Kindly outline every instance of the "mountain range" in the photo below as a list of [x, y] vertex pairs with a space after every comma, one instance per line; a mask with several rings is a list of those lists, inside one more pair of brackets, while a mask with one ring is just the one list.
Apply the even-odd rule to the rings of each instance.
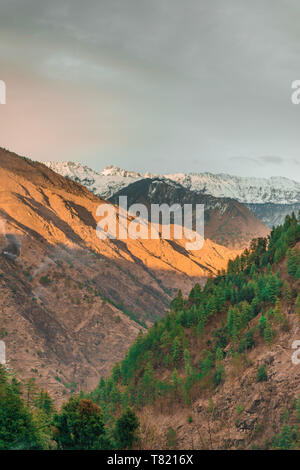
[[224, 174], [200, 173], [193, 173], [187, 174], [179, 173], [160, 175], [155, 175], [148, 173], [143, 174], [131, 171], [127, 171], [116, 166], [107, 166], [103, 171], [98, 172], [78, 163], [70, 162], [44, 162], [47, 166], [60, 174], [84, 185], [93, 193], [105, 199], [109, 198], [128, 185], [138, 180], [148, 178], [161, 178], [174, 181], [188, 189], [203, 194], [207, 194], [221, 198], [232, 198], [245, 205], [266, 225], [270, 228], [283, 223], [285, 216], [293, 211], [299, 212], [300, 208], [300, 183], [284, 177], [259, 178], [253, 177], [241, 177]]

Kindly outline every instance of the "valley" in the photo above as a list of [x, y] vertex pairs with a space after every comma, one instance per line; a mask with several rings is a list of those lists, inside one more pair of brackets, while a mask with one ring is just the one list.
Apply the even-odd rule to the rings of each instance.
[[73, 391], [92, 390], [99, 381], [100, 376], [106, 376], [116, 361], [121, 359], [140, 331], [149, 326], [166, 312], [172, 299], [179, 289], [186, 295], [195, 282], [205, 283], [206, 278], [216, 274], [218, 269], [224, 269], [229, 259], [233, 258], [238, 252], [207, 240], [202, 250], [190, 253], [184, 249], [184, 240], [100, 240], [96, 235], [96, 209], [103, 201], [79, 184], [64, 178], [41, 164], [18, 156], [2, 149], [0, 153], [0, 215], [1, 221], [0, 232], [0, 288], [3, 301], [0, 310], [0, 328], [7, 332], [5, 340], [10, 367], [25, 380], [34, 377], [38, 385], [49, 390], [56, 402], [61, 402]]

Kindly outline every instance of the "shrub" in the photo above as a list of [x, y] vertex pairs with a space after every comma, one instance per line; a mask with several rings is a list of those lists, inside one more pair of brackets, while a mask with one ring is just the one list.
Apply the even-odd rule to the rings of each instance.
[[46, 286], [50, 285], [51, 281], [49, 277], [47, 276], [42, 276], [40, 279], [40, 284], [43, 284], [41, 285]]
[[175, 430], [171, 427], [168, 432], [167, 437], [167, 444], [168, 448], [175, 449], [177, 444], [177, 435]]
[[273, 436], [271, 444], [271, 447], [274, 449], [286, 450], [295, 448], [297, 444], [297, 442], [299, 438], [299, 433], [296, 426], [290, 427], [292, 426], [284, 425], [281, 429], [280, 433], [277, 435]]
[[131, 448], [134, 442], [137, 438], [137, 434], [139, 426], [139, 422], [137, 417], [133, 411], [129, 407], [122, 413], [121, 417], [117, 420], [115, 430], [115, 437], [118, 447], [122, 449], [126, 449]]
[[267, 372], [265, 367], [266, 366], [262, 365], [258, 368], [257, 375], [257, 382], [261, 382], [269, 380], [268, 379]]

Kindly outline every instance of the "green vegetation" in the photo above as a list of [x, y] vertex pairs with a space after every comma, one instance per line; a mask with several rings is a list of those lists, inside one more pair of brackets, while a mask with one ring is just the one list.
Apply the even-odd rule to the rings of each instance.
[[[292, 287], [298, 267], [299, 258], [294, 247], [300, 239], [300, 220], [293, 215], [287, 217], [284, 225], [273, 229], [268, 239], [261, 238], [253, 240], [249, 249], [228, 264], [227, 272], [220, 272], [216, 278], [208, 280], [203, 289], [197, 284], [191, 291], [189, 296], [186, 300], [180, 291], [171, 304], [171, 310], [145, 334], [140, 334], [123, 361], [118, 366], [118, 374], [113, 374], [106, 380], [102, 379], [91, 397], [104, 409], [105, 416], [113, 423], [116, 415], [124, 405], [141, 407], [152, 402], [161, 407], [175, 400], [184, 404], [189, 404], [201, 389], [213, 390], [226, 380], [224, 361], [226, 357], [231, 357], [235, 363], [248, 361], [246, 354], [263, 341], [268, 347], [272, 344], [278, 327], [286, 324], [285, 307], [299, 309], [300, 301], [296, 291]], [[290, 251], [293, 255], [291, 281], [282, 281], [277, 265]], [[265, 367], [262, 366], [258, 369], [256, 381], [263, 382], [269, 379]], [[295, 258], [297, 266], [295, 270]]]
[[278, 435], [273, 436], [271, 444], [271, 448], [275, 449], [284, 450], [294, 449], [299, 443], [299, 441], [300, 437], [299, 432], [296, 426], [292, 426], [284, 425]]
[[51, 283], [51, 279], [46, 275], [47, 276], [42, 276], [39, 281], [40, 283], [41, 284], [46, 287], [47, 285], [48, 287]]
[[[171, 304], [171, 311], [160, 321], [155, 323], [147, 334], [140, 334], [120, 366], [120, 373], [117, 379], [113, 376], [100, 382], [92, 396], [106, 411], [109, 415], [113, 415], [117, 402], [111, 395], [120, 397], [120, 401], [139, 406], [152, 402], [158, 402], [167, 398], [175, 397], [185, 403], [190, 403], [194, 391], [201, 385], [209, 388], [218, 387], [225, 379], [224, 357], [246, 353], [254, 347], [261, 336], [267, 345], [271, 345], [274, 338], [277, 322], [274, 312], [280, 310], [281, 302], [293, 305], [296, 301], [294, 291], [287, 299], [286, 287], [273, 266], [281, 260], [287, 252], [292, 254], [292, 275], [298, 271], [299, 257], [293, 247], [300, 238], [300, 229], [299, 220], [293, 215], [287, 218], [284, 225], [273, 230], [268, 239], [261, 238], [252, 241], [250, 248], [234, 260], [229, 262], [227, 273], [221, 271], [215, 279], [209, 279], [203, 289], [197, 284], [191, 291], [188, 299], [184, 299], [180, 291]], [[162, 380], [162, 370], [173, 370], [166, 380]], [[259, 316], [259, 321], [249, 329], [250, 321]], [[258, 380], [265, 380], [265, 374], [260, 371]], [[215, 323], [217, 318], [217, 327], [212, 328], [210, 324]], [[196, 360], [195, 350], [201, 351]], [[284, 316], [280, 312], [280, 323]]]
[[257, 382], [263, 382], [268, 380], [268, 377], [266, 369], [264, 365], [262, 365], [258, 368], [257, 375]]
[[77, 397], [71, 397], [67, 403], [63, 405], [61, 412], [55, 416], [54, 423], [55, 427], [54, 436], [59, 449], [82, 449], [86, 450], [91, 449], [99, 449], [107, 447], [106, 446], [104, 426], [101, 409], [90, 400]]
[[138, 420], [134, 412], [129, 408], [127, 408], [116, 421], [115, 432], [115, 440], [118, 448], [122, 449], [126, 449], [131, 448], [134, 443], [137, 439], [137, 434], [139, 426]]
[[170, 449], [176, 449], [177, 443], [177, 435], [175, 430], [171, 427], [168, 432], [167, 437], [167, 447]]
[[[59, 412], [55, 412], [45, 397], [38, 402], [32, 382], [27, 389], [27, 400], [23, 401], [19, 387], [13, 379], [5, 377], [0, 389], [1, 413], [7, 413], [12, 421], [18, 412], [18, 422], [24, 423], [10, 431], [8, 425], [0, 429], [0, 447], [7, 448], [26, 446], [30, 448], [49, 448], [53, 445], [62, 449], [72, 449], [131, 448], [137, 440], [139, 425], [135, 410], [152, 403], [162, 408], [174, 403], [190, 405], [203, 389], [209, 393], [226, 381], [225, 362], [239, 367], [252, 362], [246, 355], [259, 345], [271, 346], [279, 328], [288, 328], [286, 313], [294, 311], [300, 316], [300, 300], [295, 286], [299, 277], [299, 251], [295, 248], [300, 239], [300, 219], [293, 215], [287, 217], [283, 226], [274, 228], [267, 239], [261, 238], [253, 240], [249, 248], [234, 260], [229, 262], [227, 272], [222, 271], [214, 278], [209, 278], [204, 287], [196, 284], [186, 299], [180, 291], [172, 302], [170, 311], [146, 332], [141, 332], [121, 363], [117, 363], [107, 379], [102, 378], [94, 391], [89, 395], [72, 396]], [[281, 430], [268, 445], [272, 448], [294, 448], [299, 439], [297, 429], [285, 423]], [[253, 380], [253, 384], [269, 380], [265, 366], [261, 364]], [[175, 430], [170, 428], [167, 436], [167, 446], [175, 449], [177, 438]], [[236, 411], [239, 416], [244, 408], [240, 405]], [[295, 406], [300, 416], [299, 399]], [[286, 264], [282, 262], [286, 255]], [[211, 399], [213, 416], [214, 407]], [[9, 405], [11, 399], [14, 405]]]
[[88, 397], [81, 395], [72, 395], [59, 412], [55, 410], [52, 400], [47, 392], [38, 390], [34, 379], [30, 379], [24, 386], [8, 373], [1, 365], [0, 368], [0, 450], [17, 449], [42, 449], [46, 450], [57, 449], [86, 449], [107, 449], [130, 448], [138, 438], [139, 421], [134, 411], [129, 408], [125, 409], [112, 428], [106, 428], [101, 408]]

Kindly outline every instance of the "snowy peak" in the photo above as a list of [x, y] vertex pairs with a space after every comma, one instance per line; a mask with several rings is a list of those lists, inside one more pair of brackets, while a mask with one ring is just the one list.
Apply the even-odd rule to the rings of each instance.
[[[224, 174], [200, 173], [175, 173], [159, 176], [162, 178], [174, 181], [179, 184], [190, 190], [212, 195], [216, 197], [227, 197], [235, 199], [240, 202], [250, 204], [263, 204], [267, 203], [282, 204], [291, 204], [300, 203], [300, 183], [284, 177], [256, 178], [257, 177], [241, 177]], [[137, 172], [125, 170], [113, 165], [108, 166], [100, 172], [98, 172], [78, 163], [70, 162], [43, 162], [50, 168], [60, 174], [82, 184], [95, 194], [105, 199], [109, 198], [114, 194], [135, 181], [145, 178], [153, 178], [160, 175], [153, 175], [149, 173], [142, 174]]]
[[110, 198], [113, 194], [137, 180], [144, 177], [138, 173], [124, 170], [116, 166], [107, 166], [103, 171], [99, 172], [81, 164], [67, 161], [63, 162], [42, 162], [47, 166], [54, 171], [85, 186], [96, 195], [104, 199]]
[[143, 175], [133, 171], [129, 171], [125, 170], [113, 165], [110, 165], [106, 167], [98, 174], [100, 174], [104, 176], [117, 176], [126, 177], [139, 178], [143, 176]]
[[165, 175], [166, 178], [172, 179], [189, 189], [218, 197], [230, 197], [244, 203], [269, 203], [290, 204], [300, 202], [300, 183], [284, 177], [256, 178], [254, 177], [240, 177], [224, 174], [200, 173], [198, 174], [194, 173], [186, 174], [178, 173]]

